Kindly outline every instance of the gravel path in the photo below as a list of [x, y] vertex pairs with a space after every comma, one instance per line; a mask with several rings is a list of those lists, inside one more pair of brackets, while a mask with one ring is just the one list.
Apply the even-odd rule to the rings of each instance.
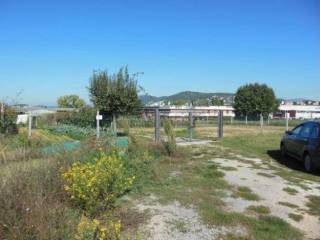
[[163, 240], [210, 240], [219, 239], [221, 235], [225, 235], [228, 233], [232, 233], [241, 236], [245, 235], [245, 230], [240, 227], [219, 227], [211, 228], [205, 224], [204, 224], [195, 208], [191, 206], [187, 208], [181, 205], [179, 202], [175, 201], [170, 204], [164, 205], [160, 204], [155, 196], [151, 195], [150, 197], [146, 198], [135, 206], [139, 212], [148, 212], [151, 216], [148, 222], [140, 227], [139, 231], [141, 234], [142, 239]]
[[[233, 185], [249, 187], [252, 191], [261, 197], [261, 201], [250, 201], [240, 198], [227, 197], [225, 200], [230, 210], [240, 212], [245, 212], [247, 207], [253, 205], [261, 205], [269, 207], [272, 215], [279, 217], [285, 220], [295, 227], [299, 229], [305, 233], [306, 239], [320, 239], [320, 224], [319, 217], [306, 213], [307, 208], [306, 205], [308, 195], [315, 195], [320, 196], [319, 184], [308, 181], [306, 184], [311, 188], [308, 190], [291, 184], [281, 177], [273, 174], [274, 172], [263, 165], [263, 163], [260, 159], [252, 158], [245, 158], [246, 161], [251, 161], [256, 164], [262, 164], [263, 169], [257, 169], [253, 168], [252, 164], [241, 162], [241, 160], [233, 160], [220, 158], [216, 158], [209, 161], [217, 163], [224, 167], [233, 167], [237, 169], [236, 171], [224, 171], [226, 180]], [[303, 219], [298, 222], [288, 217], [290, 213], [302, 215]], [[298, 192], [293, 196], [282, 189], [289, 187], [294, 189]], [[292, 208], [278, 204], [280, 202], [287, 202], [298, 206], [298, 208]], [[275, 177], [268, 177], [257, 174], [262, 172], [273, 175]]]

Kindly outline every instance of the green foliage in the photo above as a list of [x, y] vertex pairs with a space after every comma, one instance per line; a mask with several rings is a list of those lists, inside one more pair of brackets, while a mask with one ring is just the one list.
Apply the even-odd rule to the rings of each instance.
[[237, 90], [234, 101], [234, 106], [235, 110], [238, 115], [251, 115], [256, 116], [262, 114], [266, 117], [270, 113], [274, 112], [278, 109], [279, 103], [276, 98], [273, 89], [264, 84], [253, 83], [255, 84], [249, 84], [242, 86]]
[[85, 101], [82, 99], [77, 95], [66, 95], [58, 98], [57, 102], [59, 107], [64, 108], [83, 108], [85, 105]]
[[[78, 111], [66, 112], [58, 112], [56, 115], [56, 120], [58, 124], [69, 124], [82, 127], [95, 127], [96, 125], [96, 110], [92, 108], [83, 108]], [[101, 122], [101, 126], [103, 126], [103, 122]]]
[[70, 169], [63, 174], [65, 181], [65, 190], [70, 194], [71, 198], [75, 204], [91, 213], [95, 211], [108, 208], [112, 206], [116, 199], [132, 186], [135, 176], [127, 177], [123, 164], [123, 159], [115, 153], [111, 155], [107, 155], [101, 152], [99, 156], [93, 160], [82, 163], [78, 162], [74, 163]]
[[66, 135], [71, 137], [75, 139], [83, 139], [87, 137], [93, 136], [96, 134], [96, 130], [94, 128], [88, 127], [81, 127], [69, 124], [58, 124], [60, 125], [50, 126], [48, 127], [49, 131]]
[[176, 151], [177, 149], [175, 136], [175, 132], [170, 121], [166, 119], [164, 122], [164, 131], [167, 139], [165, 140], [168, 140], [163, 142], [163, 143], [166, 150], [169, 156], [173, 155]]
[[133, 77], [129, 75], [127, 67], [122, 67], [117, 74], [109, 75], [106, 71], [94, 72], [91, 78], [90, 82], [89, 91], [91, 100], [95, 107], [101, 111], [102, 113], [114, 116], [133, 114], [137, 114], [141, 108], [141, 103], [138, 96], [137, 82]]
[[211, 100], [211, 104], [214, 106], [220, 106], [224, 105], [224, 100], [218, 97], [213, 97]]
[[3, 107], [4, 109], [1, 108], [2, 105], [0, 104], [0, 134], [16, 134], [18, 133], [18, 129], [16, 124], [16, 120], [17, 114], [9, 107], [5, 105], [3, 105]]
[[121, 225], [120, 221], [114, 222], [110, 221], [106, 224], [96, 219], [91, 220], [85, 216], [82, 216], [80, 222], [78, 226], [77, 233], [75, 237], [76, 240], [120, 240], [120, 237]]

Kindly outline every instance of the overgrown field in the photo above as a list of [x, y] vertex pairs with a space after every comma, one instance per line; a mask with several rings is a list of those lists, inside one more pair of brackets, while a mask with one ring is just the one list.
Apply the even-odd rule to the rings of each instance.
[[[185, 128], [176, 129], [167, 124], [161, 132], [169, 141], [156, 144], [152, 141], [153, 128], [130, 128], [129, 147], [118, 147], [109, 143], [115, 140], [108, 136], [104, 136], [98, 141], [89, 133], [85, 131], [79, 135], [75, 128], [64, 126], [60, 128], [36, 130], [31, 140], [27, 139], [25, 130], [21, 129], [19, 135], [8, 137], [0, 136], [0, 239], [145, 239], [143, 226], [150, 220], [150, 213], [138, 211], [136, 207], [137, 203], [143, 202], [151, 196], [156, 196], [158, 203], [164, 205], [177, 201], [186, 208], [196, 208], [204, 225], [212, 229], [226, 228], [218, 237], [222, 239], [303, 239], [303, 233], [284, 220], [271, 214], [269, 208], [262, 205], [250, 206], [245, 214], [229, 210], [225, 200], [226, 196], [258, 203], [260, 197], [247, 186], [234, 186], [224, 179], [227, 171], [236, 171], [236, 167], [223, 167], [211, 159], [231, 158], [238, 159], [239, 155], [247, 157], [259, 157], [274, 173], [264, 172], [264, 168], [257, 164], [251, 166], [259, 170], [261, 176], [268, 177], [280, 176], [289, 182], [303, 188], [308, 188], [308, 181], [320, 183], [319, 175], [306, 174], [295, 164], [293, 169], [278, 153], [279, 143], [284, 127], [265, 127], [262, 132], [259, 127], [247, 126], [243, 127], [230, 125], [225, 127], [225, 138], [211, 145], [182, 147], [175, 144], [174, 136], [183, 137], [188, 134]], [[42, 149], [52, 145], [80, 140], [80, 147], [68, 150], [60, 149], [55, 152], [45, 153]], [[216, 128], [195, 128], [194, 137], [214, 139]], [[309, 197], [308, 210], [313, 216], [319, 216], [317, 205], [319, 197], [315, 195]], [[182, 221], [172, 221], [172, 227], [184, 232], [189, 231]], [[302, 217], [298, 215], [290, 216], [298, 221]], [[239, 229], [238, 235], [233, 231]], [[282, 202], [283, 206], [290, 203]]]

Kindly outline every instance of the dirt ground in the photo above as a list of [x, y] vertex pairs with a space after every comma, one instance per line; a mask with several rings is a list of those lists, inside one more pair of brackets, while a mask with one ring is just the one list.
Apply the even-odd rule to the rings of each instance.
[[[310, 180], [304, 181], [302, 186], [294, 184], [281, 176], [268, 164], [265, 161], [258, 158], [248, 158], [240, 155], [232, 154], [225, 158], [213, 158], [208, 160], [208, 164], [213, 163], [218, 165], [224, 173], [224, 179], [231, 185], [235, 187], [245, 187], [250, 188], [253, 193], [260, 197], [258, 200], [247, 200], [243, 198], [230, 196], [233, 193], [226, 191], [226, 195], [223, 199], [226, 204], [226, 210], [254, 216], [256, 213], [248, 211], [248, 206], [263, 206], [269, 209], [270, 215], [278, 217], [284, 220], [304, 233], [304, 239], [313, 240], [320, 239], [320, 218], [309, 213], [306, 205], [308, 201], [307, 197], [311, 195], [320, 196], [320, 186], [319, 182]], [[208, 226], [202, 219], [198, 212], [197, 206], [183, 206], [177, 201], [167, 204], [161, 204], [158, 200], [158, 196], [152, 194], [136, 203], [136, 209], [140, 212], [148, 212], [150, 219], [139, 227], [142, 239], [168, 240], [181, 239], [195, 240], [200, 239], [227, 239], [228, 233], [231, 233], [237, 237], [246, 236], [246, 229], [240, 226]], [[174, 171], [171, 177], [179, 176], [179, 172]], [[299, 216], [298, 220], [291, 217], [292, 215]], [[283, 189], [290, 188], [291, 192]]]
[[[255, 202], [250, 201], [240, 198], [236, 198], [228, 197], [226, 200], [227, 205], [231, 210], [239, 212], [245, 212], [248, 206], [259, 205], [267, 206], [270, 210], [272, 215], [279, 217], [285, 220], [295, 227], [304, 232], [307, 239], [320, 239], [320, 224], [319, 217], [310, 215], [306, 206], [307, 200], [308, 202], [307, 196], [313, 195], [320, 196], [319, 183], [309, 181], [304, 184], [309, 188], [302, 188], [292, 184], [281, 177], [276, 175], [273, 170], [268, 169], [268, 166], [264, 164], [264, 162], [256, 158], [246, 158], [242, 157], [245, 162], [241, 162], [241, 155], [239, 160], [218, 158], [210, 160], [217, 163], [224, 167], [232, 167], [238, 169], [234, 171], [224, 171], [226, 180], [233, 185], [244, 186], [248, 187], [262, 199]], [[288, 214], [295, 214], [300, 215], [304, 218], [298, 222], [290, 218]], [[299, 207], [292, 208], [279, 204], [279, 202], [286, 202], [297, 206]], [[257, 169], [252, 164], [260, 164], [260, 168], [263, 168], [263, 172], [271, 175], [260, 175], [262, 169]], [[291, 194], [283, 190], [288, 187], [296, 190], [295, 194]]]

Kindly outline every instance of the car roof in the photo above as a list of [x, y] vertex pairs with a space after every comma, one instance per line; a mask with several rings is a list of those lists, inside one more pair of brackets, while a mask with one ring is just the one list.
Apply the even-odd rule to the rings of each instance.
[[311, 120], [309, 121], [308, 121], [301, 123], [301, 125], [309, 123], [317, 124], [320, 125], [320, 121], [318, 120]]

